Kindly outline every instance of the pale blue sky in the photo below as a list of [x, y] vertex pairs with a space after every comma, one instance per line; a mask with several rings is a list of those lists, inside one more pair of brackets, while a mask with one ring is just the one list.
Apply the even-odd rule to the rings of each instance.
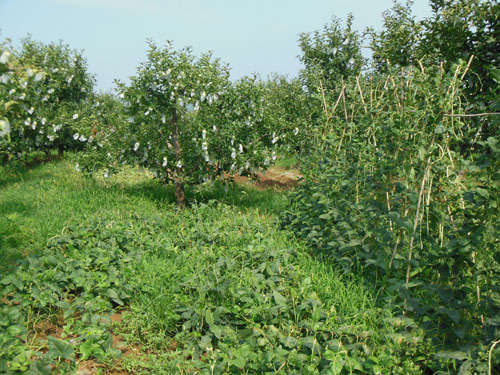
[[[97, 88], [106, 92], [114, 87], [113, 80], [117, 78], [123, 80], [134, 74], [139, 63], [145, 60], [147, 46], [146, 39], [151, 37], [159, 44], [172, 39], [176, 47], [192, 45], [196, 54], [212, 50], [214, 54], [230, 65], [232, 78], [238, 78], [246, 74], [258, 73], [264, 78], [273, 71], [293, 77], [297, 75], [300, 65], [297, 56], [300, 52], [297, 41], [299, 33], [312, 31], [322, 28], [334, 15], [344, 20], [349, 12], [354, 15], [356, 29], [361, 30], [368, 26], [381, 27], [381, 13], [393, 5], [393, 0], [245, 0], [30, 0], [0, 0], [0, 39], [10, 38], [15, 42], [30, 33], [34, 39], [46, 42], [62, 40], [73, 48], [83, 50], [91, 72], [97, 75]], [[414, 13], [419, 19], [431, 14], [426, 0], [415, 0]]]

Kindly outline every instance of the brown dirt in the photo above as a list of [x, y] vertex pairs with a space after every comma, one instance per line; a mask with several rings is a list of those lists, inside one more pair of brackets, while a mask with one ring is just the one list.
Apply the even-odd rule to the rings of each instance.
[[249, 184], [260, 190], [271, 188], [279, 190], [287, 190], [295, 188], [302, 176], [297, 170], [293, 169], [286, 170], [286, 169], [278, 167], [272, 167], [264, 173], [258, 173], [258, 180], [253, 180], [248, 177], [237, 175], [231, 176], [236, 183], [248, 185]]
[[[46, 345], [48, 337], [51, 336], [58, 339], [62, 339], [64, 320], [59, 316], [57, 321], [53, 322], [49, 320], [40, 321], [33, 327], [31, 337], [33, 337], [38, 345], [45, 346], [40, 352], [47, 352]], [[92, 375], [101, 372], [108, 375], [125, 375], [130, 374], [122, 368], [120, 357], [115, 362], [112, 369], [91, 359], [82, 361], [78, 364], [77, 375]], [[132, 356], [139, 356], [141, 352], [140, 346], [129, 344], [118, 334], [113, 333], [112, 347], [122, 351], [121, 358]], [[121, 323], [123, 319], [122, 312], [116, 312], [109, 317], [112, 323]], [[67, 337], [64, 339], [71, 339]]]

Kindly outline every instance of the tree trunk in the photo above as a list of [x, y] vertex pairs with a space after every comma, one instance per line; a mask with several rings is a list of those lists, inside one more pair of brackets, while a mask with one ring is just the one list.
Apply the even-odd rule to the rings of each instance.
[[176, 199], [179, 210], [185, 208], [186, 203], [185, 198], [185, 194], [183, 177], [184, 173], [181, 159], [182, 153], [181, 147], [179, 141], [179, 137], [178, 120], [176, 111], [174, 110], [171, 122], [172, 130], [172, 143], [175, 151], [176, 157], [176, 168], [174, 176], [175, 192]]
[[181, 178], [175, 177], [175, 182], [174, 180], [175, 186], [175, 191], [176, 201], [179, 209], [184, 209], [186, 204], [185, 201], [185, 197], [184, 184]]

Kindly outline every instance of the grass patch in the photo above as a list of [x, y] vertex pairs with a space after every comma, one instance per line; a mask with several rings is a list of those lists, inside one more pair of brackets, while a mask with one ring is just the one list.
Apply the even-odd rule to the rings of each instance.
[[[368, 372], [383, 358], [389, 366], [401, 366], [403, 373], [420, 373], [397, 358], [406, 350], [415, 350], [415, 343], [405, 342], [385, 351], [389, 334], [411, 333], [411, 327], [390, 325], [393, 316], [374, 307], [374, 292], [356, 277], [343, 275], [323, 261], [308, 255], [307, 249], [288, 232], [278, 228], [276, 218], [287, 202], [282, 193], [271, 190], [260, 191], [235, 185], [202, 186], [187, 192], [191, 208], [181, 211], [176, 210], [172, 189], [158, 184], [140, 170], [132, 169], [106, 180], [89, 180], [76, 173], [68, 160], [46, 164], [1, 177], [2, 193], [0, 198], [2, 238], [1, 247], [5, 271], [0, 288], [1, 306], [0, 369], [15, 374], [31, 369], [43, 373], [54, 366], [64, 373], [76, 373], [92, 360], [105, 371], [127, 370], [136, 374], [211, 373], [350, 373], [354, 367]], [[58, 328], [51, 334], [35, 334], [47, 319]], [[115, 342], [130, 348], [135, 348], [136, 356], [121, 356]], [[123, 316], [121, 323], [110, 324], [109, 316], [118, 312]]]

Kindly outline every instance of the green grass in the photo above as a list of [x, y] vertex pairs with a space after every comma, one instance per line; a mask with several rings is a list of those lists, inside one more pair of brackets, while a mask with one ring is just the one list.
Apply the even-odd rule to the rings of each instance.
[[[19, 168], [14, 171], [0, 168], [0, 255], [5, 261], [0, 266], [0, 270], [23, 256], [43, 247], [48, 239], [60, 233], [67, 225], [79, 221], [82, 217], [105, 209], [119, 212], [135, 212], [140, 215], [149, 215], [175, 209], [175, 197], [173, 189], [169, 186], [162, 186], [137, 169], [131, 169], [114, 177], [108, 181], [87, 179], [76, 172], [71, 161], [66, 160], [48, 163], [31, 168]], [[257, 214], [272, 214], [280, 211], [284, 203], [283, 197], [271, 191], [261, 191], [235, 186], [226, 191], [222, 184], [202, 189], [187, 189], [187, 199], [192, 203], [214, 200], [237, 206], [244, 210], [251, 210]]]
[[[36, 261], [38, 273], [22, 271], [21, 275], [31, 283], [49, 283], [57, 268], [48, 273], [38, 268], [57, 259], [74, 258], [79, 272], [92, 272], [86, 278], [99, 286], [103, 281], [84, 264], [98, 264], [99, 273], [109, 267], [121, 277], [111, 274], [107, 288], [123, 288], [128, 294], [124, 322], [115, 328], [129, 343], [141, 348], [141, 356], [122, 358], [121, 366], [137, 373], [152, 374], [196, 372], [239, 373], [243, 364], [249, 373], [260, 373], [285, 363], [283, 373], [309, 368], [305, 373], [316, 373], [311, 369], [326, 365], [319, 356], [308, 354], [310, 340], [318, 340], [323, 355], [346, 356], [346, 351], [333, 352], [327, 347], [332, 338], [356, 345], [369, 345], [373, 351], [388, 340], [374, 331], [380, 328], [382, 319], [390, 316], [375, 309], [375, 292], [354, 275], [344, 275], [325, 261], [308, 255], [307, 248], [289, 232], [278, 229], [277, 216], [287, 205], [284, 193], [271, 190], [260, 191], [248, 187], [215, 185], [187, 189], [190, 207], [182, 212], [176, 209], [172, 187], [160, 185], [143, 172], [133, 168], [116, 175], [110, 180], [91, 180], [75, 172], [72, 160], [62, 160], [14, 172], [0, 171], [0, 255], [4, 261], [0, 269], [4, 274], [15, 272], [15, 263], [30, 254], [40, 254], [42, 261]], [[100, 289], [93, 286], [91, 299], [78, 307], [103, 312], [111, 305], [94, 300]], [[48, 314], [57, 315], [57, 307], [43, 305], [29, 310], [41, 320]], [[83, 322], [70, 325], [83, 344], [91, 331]], [[110, 360], [110, 352], [95, 357], [109, 368], [118, 365]], [[58, 278], [55, 282], [61, 295], [76, 293], [65, 289]], [[296, 344], [296, 350], [283, 344], [286, 337]], [[38, 298], [28, 289], [27, 300], [36, 302]], [[97, 347], [107, 340], [94, 339]], [[135, 252], [131, 259], [123, 250]], [[352, 362], [358, 357], [354, 349]], [[67, 249], [76, 249], [72, 256]], [[102, 326], [94, 329], [102, 333]], [[254, 334], [245, 337], [248, 330]]]

